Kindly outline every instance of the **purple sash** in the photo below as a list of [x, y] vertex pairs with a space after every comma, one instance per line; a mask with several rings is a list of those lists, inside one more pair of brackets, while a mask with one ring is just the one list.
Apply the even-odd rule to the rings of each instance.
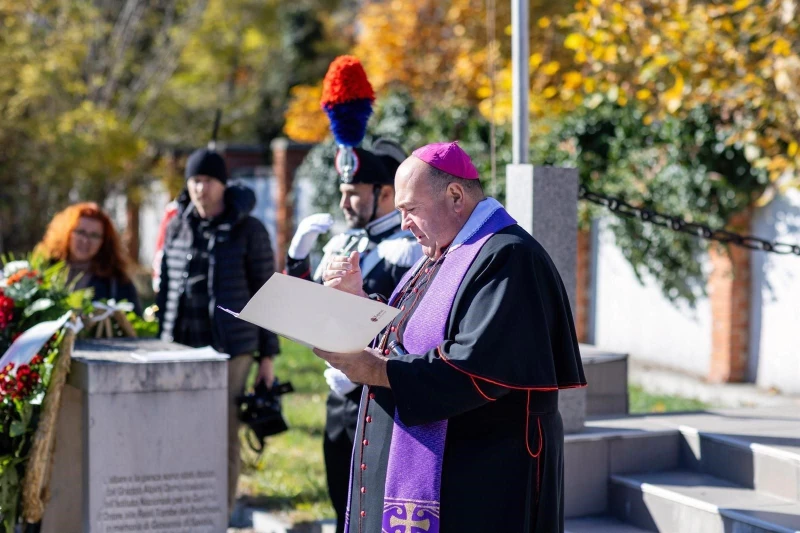
[[[438, 533], [440, 529], [440, 489], [447, 420], [411, 427], [404, 426], [395, 411], [394, 427], [390, 449], [385, 489], [382, 528], [384, 533]], [[516, 223], [504, 209], [498, 207], [464, 243], [448, 252], [443, 263], [408, 323], [403, 336], [404, 347], [412, 354], [424, 354], [443, 343], [448, 318], [457, 292], [468, 270], [486, 241], [495, 233]], [[391, 304], [418, 268], [409, 270], [389, 300]]]

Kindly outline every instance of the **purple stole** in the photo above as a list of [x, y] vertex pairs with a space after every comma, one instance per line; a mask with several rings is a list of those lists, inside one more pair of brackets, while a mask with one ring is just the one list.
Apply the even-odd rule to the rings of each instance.
[[[438, 533], [440, 529], [440, 489], [447, 420], [411, 427], [405, 426], [395, 411], [393, 432], [390, 448], [385, 489], [382, 528], [384, 533]], [[516, 223], [503, 207], [498, 207], [464, 243], [448, 252], [438, 272], [409, 321], [403, 335], [404, 347], [412, 354], [424, 354], [440, 345], [444, 341], [445, 329], [455, 297], [469, 268], [488, 239], [497, 232]], [[410, 269], [395, 290], [389, 303], [394, 304], [400, 290], [406, 286], [419, 267]]]

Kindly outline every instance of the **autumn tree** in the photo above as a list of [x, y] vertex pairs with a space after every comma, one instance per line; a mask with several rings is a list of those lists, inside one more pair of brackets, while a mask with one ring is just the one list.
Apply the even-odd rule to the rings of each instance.
[[[208, 142], [216, 109], [223, 109], [221, 139], [253, 141], [262, 133], [273, 136], [282, 128], [283, 106], [290, 86], [317, 77], [316, 71], [328, 65], [323, 56], [337, 53], [335, 47], [323, 47], [318, 36], [327, 36], [325, 15], [338, 0], [318, 0], [289, 4], [275, 0], [256, 2], [249, 0], [77, 0], [73, 2], [0, 0], [0, 20], [5, 28], [0, 37], [0, 60], [3, 66], [0, 90], [0, 249], [26, 251], [39, 239], [50, 216], [73, 198], [101, 201], [114, 191], [128, 195], [129, 228], [136, 229], [135, 207], [142, 197], [142, 186], [160, 174], [174, 173], [174, 165], [163, 165], [163, 158], [176, 148], [191, 148]], [[312, 50], [321, 50], [317, 67], [308, 57]], [[284, 100], [273, 110], [269, 107], [274, 93]]]
[[[496, 2], [494, 11], [488, 14], [485, 0], [410, 0], [402, 2], [365, 2], [358, 13], [356, 26], [360, 29], [352, 53], [360, 58], [379, 98], [383, 95], [395, 91], [404, 91], [414, 100], [416, 114], [422, 119], [432, 116], [444, 108], [455, 107], [477, 112], [479, 104], [487, 117], [491, 114], [488, 97], [491, 93], [490, 62], [494, 62], [500, 72], [498, 79], [497, 109], [500, 122], [510, 113], [503, 104], [510, 93], [510, 74], [502, 70], [510, 62], [510, 3]], [[324, 139], [324, 130], [316, 126], [325, 117], [313, 104], [312, 96], [319, 89], [309, 88], [295, 91], [288, 111], [286, 133], [297, 140], [314, 141]], [[563, 39], [554, 25], [539, 23], [532, 28], [530, 39], [532, 47], [549, 60], [572, 54], [559, 45]], [[571, 5], [540, 0], [532, 0], [530, 9], [544, 20], [569, 12]], [[491, 37], [487, 32], [487, 24], [492, 19], [496, 28], [495, 47], [491, 46]]]
[[740, 147], [754, 167], [768, 170], [771, 181], [780, 187], [795, 183], [800, 156], [797, 141], [800, 130], [800, 90], [796, 82], [800, 77], [800, 24], [796, 2], [785, 0], [738, 0], [734, 2], [643, 0], [633, 2], [581, 0], [576, 3], [574, 12], [559, 21], [566, 34], [564, 46], [574, 52], [570, 66], [550, 66], [549, 83], [544, 89], [550, 99], [577, 105], [584, 102], [592, 106], [604, 98], [624, 105], [630, 101], [645, 112], [645, 121], [650, 122], [670, 116], [683, 117], [702, 107], [712, 108], [719, 117], [718, 128], [726, 143]]
[[[530, 63], [534, 66], [531, 99], [540, 106], [532, 109], [545, 149], [537, 151], [538, 160], [577, 165], [583, 184], [594, 190], [621, 196], [635, 204], [682, 217], [688, 221], [722, 227], [738, 220], [756, 204], [768, 200], [771, 192], [796, 180], [797, 90], [789, 84], [798, 55], [796, 43], [797, 23], [792, 3], [774, 1], [733, 3], [644, 0], [633, 2], [580, 0], [571, 14], [555, 21], [563, 36], [563, 47], [573, 54], [566, 62], [543, 61], [534, 53]], [[607, 220], [621, 249], [639, 275], [655, 276], [669, 298], [692, 301], [705, 284], [700, 264], [707, 247], [703, 241], [628, 219], [613, 217]], [[747, 233], [747, 225], [730, 228]]]

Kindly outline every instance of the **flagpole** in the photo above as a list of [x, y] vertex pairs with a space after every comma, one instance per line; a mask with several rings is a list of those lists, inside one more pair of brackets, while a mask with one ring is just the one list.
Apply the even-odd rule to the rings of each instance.
[[528, 0], [512, 0], [512, 164], [527, 164], [529, 148], [529, 9]]

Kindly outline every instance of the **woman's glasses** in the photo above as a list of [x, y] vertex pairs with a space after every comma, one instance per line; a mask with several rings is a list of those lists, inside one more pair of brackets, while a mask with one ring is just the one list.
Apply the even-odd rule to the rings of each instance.
[[90, 232], [80, 229], [75, 229], [72, 233], [77, 236], [81, 237], [88, 240], [97, 241], [103, 241], [103, 234], [100, 233]]

